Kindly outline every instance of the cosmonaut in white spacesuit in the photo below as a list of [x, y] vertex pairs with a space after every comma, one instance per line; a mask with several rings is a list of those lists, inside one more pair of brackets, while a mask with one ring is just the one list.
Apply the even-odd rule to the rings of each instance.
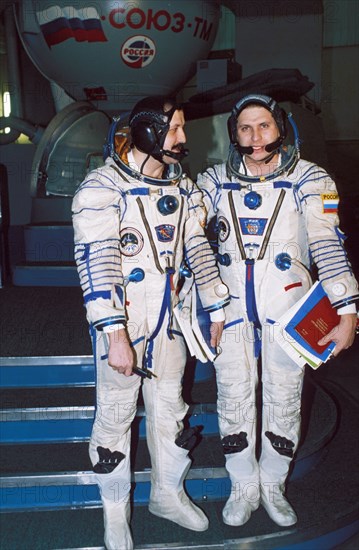
[[[216, 216], [216, 227], [218, 234], [218, 258], [222, 280], [230, 290], [231, 301], [226, 311], [226, 321], [221, 342], [222, 352], [215, 361], [218, 389], [218, 412], [221, 438], [232, 489], [231, 494], [223, 510], [223, 519], [226, 524], [237, 526], [244, 524], [261, 502], [273, 521], [282, 526], [289, 526], [297, 522], [296, 514], [284, 495], [286, 478], [299, 439], [301, 394], [304, 371], [282, 349], [276, 340], [276, 320], [304, 295], [313, 284], [308, 270], [312, 260], [316, 263], [320, 280], [331, 302], [340, 315], [340, 323], [319, 345], [335, 340], [334, 356], [353, 343], [356, 321], [355, 302], [358, 298], [358, 288], [343, 246], [343, 235], [338, 226], [338, 194], [334, 183], [325, 170], [312, 163], [300, 159], [298, 133], [294, 121], [268, 96], [252, 94], [238, 100], [228, 120], [228, 128], [231, 144], [227, 162], [216, 165], [198, 176], [197, 184], [202, 190], [209, 220]], [[260, 459], [256, 459], [256, 413], [257, 361], [260, 354], [262, 359], [262, 426]], [[296, 139], [294, 147], [282, 145], [287, 133], [288, 117]]]
[[196, 531], [205, 531], [208, 526], [207, 516], [184, 493], [183, 482], [191, 463], [188, 452], [195, 444], [197, 429], [184, 430], [182, 421], [189, 407], [182, 399], [182, 381], [186, 360], [186, 347], [172, 311], [177, 302], [181, 266], [191, 269], [204, 309], [210, 312], [212, 343], [215, 347], [220, 341], [224, 318], [223, 306], [229, 302], [228, 289], [221, 282], [214, 255], [204, 234], [205, 214], [200, 193], [191, 180], [183, 175], [180, 160], [186, 155], [183, 110], [172, 101], [158, 96], [142, 99], [134, 108], [129, 119], [130, 135], [128, 139], [115, 120], [109, 133], [105, 165], [89, 173], [76, 192], [73, 202], [73, 220], [75, 235], [75, 255], [92, 336], [97, 376], [97, 410], [90, 443], [90, 456], [100, 489], [104, 509], [105, 541], [108, 550], [131, 549], [133, 545], [129, 524], [130, 458], [130, 428], [136, 412], [137, 399], [141, 382], [146, 414], [146, 431], [152, 466], [149, 510], [154, 514]]

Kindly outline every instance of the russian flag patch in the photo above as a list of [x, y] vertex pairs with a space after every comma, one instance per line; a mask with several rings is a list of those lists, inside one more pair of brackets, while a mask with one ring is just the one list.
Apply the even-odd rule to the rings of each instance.
[[323, 207], [323, 213], [327, 214], [328, 213], [337, 213], [338, 211], [339, 197], [337, 193], [324, 193], [326, 194], [321, 194], [322, 203]]

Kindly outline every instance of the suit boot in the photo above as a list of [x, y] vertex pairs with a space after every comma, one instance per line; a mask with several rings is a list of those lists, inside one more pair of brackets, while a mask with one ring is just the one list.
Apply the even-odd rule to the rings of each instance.
[[[131, 479], [129, 458], [118, 452], [113, 452], [98, 446], [99, 458], [99, 462], [93, 467], [96, 474], [96, 480], [99, 486], [103, 508], [105, 534], [104, 539], [107, 550], [133, 550], [133, 543], [129, 524], [130, 520], [130, 479]], [[112, 470], [114, 462], [118, 462], [118, 465]]]
[[278, 484], [271, 482], [261, 482], [261, 502], [271, 519], [278, 525], [284, 527], [294, 525], [297, 521], [296, 513], [284, 495], [284, 484]]
[[259, 475], [258, 470], [258, 465], [254, 455], [250, 456], [250, 451], [246, 449], [242, 452], [226, 455], [226, 468], [229, 474], [231, 481], [231, 494], [223, 509], [222, 515], [224, 524], [235, 526], [239, 526], [243, 525], [250, 519], [252, 512], [258, 509], [260, 502]]
[[180, 447], [174, 443], [167, 440], [162, 442], [160, 463], [151, 455], [152, 464], [151, 483], [151, 489], [149, 505], [149, 511], [155, 515], [167, 519], [176, 523], [181, 526], [194, 531], [203, 531], [207, 530], [209, 523], [207, 518], [203, 511], [191, 501], [185, 491], [183, 483], [191, 464], [191, 460], [188, 456], [188, 449]]

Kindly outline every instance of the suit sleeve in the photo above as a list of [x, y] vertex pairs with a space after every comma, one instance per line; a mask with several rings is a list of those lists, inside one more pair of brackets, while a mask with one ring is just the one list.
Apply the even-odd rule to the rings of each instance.
[[318, 276], [333, 306], [338, 309], [357, 302], [359, 298], [358, 285], [356, 280], [344, 246], [345, 236], [339, 227], [338, 207], [339, 199], [335, 183], [323, 169], [313, 164], [307, 163], [297, 187], [299, 198], [305, 215], [309, 247], [312, 258], [318, 269]]
[[216, 165], [212, 168], [207, 169], [205, 172], [198, 174], [197, 179], [197, 185], [202, 194], [202, 198], [207, 212], [208, 223], [216, 214], [217, 210], [217, 205], [221, 195], [221, 184], [224, 177], [225, 179], [225, 165]]
[[215, 257], [204, 231], [205, 219], [203, 216], [204, 206], [202, 199], [202, 195], [193, 183], [189, 198], [189, 214], [185, 224], [184, 244], [186, 261], [194, 275], [196, 287], [200, 296], [203, 307], [206, 311], [212, 312], [217, 310], [229, 303], [229, 296], [227, 287], [221, 281]]
[[121, 265], [121, 256], [119, 246], [119, 234], [121, 191], [106, 171], [97, 170], [89, 174], [76, 193], [72, 203], [76, 263], [84, 298], [88, 322], [98, 330], [102, 330], [112, 325], [126, 322], [124, 302], [124, 284]]

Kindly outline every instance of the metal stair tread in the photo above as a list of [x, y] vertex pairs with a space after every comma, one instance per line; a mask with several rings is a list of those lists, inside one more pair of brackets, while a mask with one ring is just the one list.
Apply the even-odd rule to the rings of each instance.
[[[18, 487], [20, 482], [22, 487], [26, 487], [44, 485], [55, 485], [54, 481], [58, 481], [60, 486], [69, 485], [73, 485], [96, 484], [96, 474], [90, 470], [86, 471], [81, 471], [47, 472], [14, 475], [10, 474], [3, 475], [0, 479], [2, 487]], [[211, 479], [219, 479], [228, 477], [225, 467], [198, 467], [190, 469], [186, 477], [187, 480], [200, 479], [204, 480]], [[140, 483], [141, 482], [149, 482], [151, 473], [150, 468], [146, 470], [140, 471], [135, 471], [132, 475], [132, 482]]]

